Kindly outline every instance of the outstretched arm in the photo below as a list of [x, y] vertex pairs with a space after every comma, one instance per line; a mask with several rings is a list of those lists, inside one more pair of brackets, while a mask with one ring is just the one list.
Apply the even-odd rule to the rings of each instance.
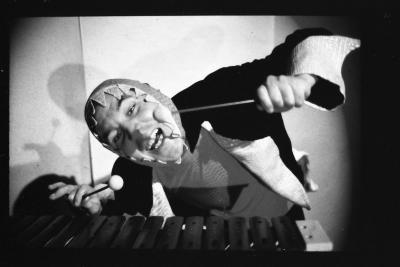
[[274, 49], [271, 54], [264, 58], [240, 65], [222, 68], [210, 74], [203, 80], [196, 83], [174, 96], [173, 99], [178, 109], [182, 109], [219, 104], [251, 99], [255, 99], [261, 108], [270, 113], [286, 111], [294, 107], [302, 106], [306, 101], [325, 109], [332, 109], [343, 103], [345, 99], [345, 88], [343, 79], [341, 75], [341, 71], [344, 60], [349, 53], [360, 46], [360, 40], [341, 36], [336, 36], [323, 28], [299, 30], [288, 36], [285, 41]]
[[[210, 74], [204, 79], [183, 90], [172, 98], [178, 109], [185, 109], [253, 99], [257, 102], [258, 106], [267, 112], [254, 112], [252, 104], [243, 105], [239, 107], [223, 108], [214, 110], [180, 114], [188, 137], [190, 148], [194, 147], [197, 141], [201, 123], [205, 121], [210, 121], [216, 131], [225, 136], [245, 140], [252, 140], [267, 136], [275, 136], [275, 142], [281, 143], [278, 139], [288, 139], [284, 137], [276, 137], [283, 124], [278, 113], [308, 103], [315, 104], [324, 109], [333, 109], [344, 102], [344, 85], [341, 75], [341, 66], [346, 55], [359, 44], [358, 40], [345, 37], [334, 36], [327, 29], [311, 29], [299, 30], [288, 36], [285, 41], [274, 49], [270, 55], [241, 65], [222, 68]], [[243, 117], [244, 113], [246, 109], [246, 116], [254, 119], [239, 121], [242, 127], [238, 127], [237, 120], [225, 120], [227, 116], [234, 118]], [[259, 120], [269, 127], [252, 123]], [[291, 147], [286, 144], [288, 152]], [[282, 149], [282, 144], [277, 145]]]
[[340, 36], [336, 36], [325, 30], [321, 29], [306, 29], [297, 31], [288, 37], [284, 43], [274, 49], [271, 55], [265, 59], [277, 65], [276, 72], [269, 74], [257, 89], [257, 99], [264, 110], [270, 113], [275, 112], [282, 112], [290, 109], [294, 107], [299, 107], [306, 103], [325, 109], [332, 109], [344, 102], [345, 98], [345, 85], [341, 73], [342, 66], [345, 59], [348, 54], [360, 46], [360, 41], [356, 39]]

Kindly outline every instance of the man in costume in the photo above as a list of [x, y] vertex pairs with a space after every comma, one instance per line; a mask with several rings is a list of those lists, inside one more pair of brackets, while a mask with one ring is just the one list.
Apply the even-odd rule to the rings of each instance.
[[[121, 191], [105, 190], [89, 198], [81, 199], [84, 195], [102, 186], [53, 184], [49, 187], [56, 190], [49, 198], [56, 199], [66, 194], [75, 206], [84, 208], [91, 213], [122, 213], [165, 216], [216, 215], [225, 217], [238, 216], [256, 216], [273, 217], [287, 213], [295, 219], [303, 219], [302, 208], [311, 209], [306, 191], [315, 189], [313, 183], [304, 176], [304, 170], [296, 159], [289, 137], [285, 129], [281, 113], [295, 107], [300, 107], [306, 102], [330, 111], [344, 102], [344, 83], [341, 76], [342, 63], [349, 52], [359, 47], [359, 40], [334, 35], [323, 29], [298, 30], [291, 35], [267, 57], [243, 65], [224, 68], [218, 70], [174, 96], [172, 100], [150, 85], [127, 79], [115, 79], [104, 81], [91, 93], [85, 107], [85, 118], [90, 130], [103, 146], [120, 156], [115, 163], [112, 172], [123, 177], [126, 184]], [[237, 105], [215, 109], [209, 109], [182, 113], [184, 109], [241, 101], [254, 99], [256, 104]]]

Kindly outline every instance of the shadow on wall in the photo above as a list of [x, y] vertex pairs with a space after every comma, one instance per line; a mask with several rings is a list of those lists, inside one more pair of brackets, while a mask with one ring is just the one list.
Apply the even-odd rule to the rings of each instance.
[[[28, 187], [33, 188], [31, 184], [27, 185], [20, 193], [19, 185], [24, 185], [32, 179], [32, 173], [43, 174], [42, 178], [50, 179], [49, 177], [54, 180], [56, 176], [68, 181], [69, 177], [56, 175], [58, 174], [67, 175], [77, 175], [77, 173], [69, 173], [78, 168], [78, 175], [89, 177], [77, 177], [77, 181], [91, 182], [90, 169], [83, 165], [86, 161], [89, 167], [89, 149], [88, 145], [89, 139], [87, 131], [76, 131], [76, 137], [77, 143], [72, 145], [79, 146], [78, 153], [71, 156], [64, 154], [61, 148], [54, 139], [57, 132], [61, 131], [60, 126], [63, 122], [58, 118], [49, 113], [45, 119], [51, 120], [52, 129], [45, 129], [45, 131], [51, 132], [50, 136], [46, 144], [38, 143], [25, 143], [23, 147], [24, 151], [33, 150], [40, 156], [38, 161], [20, 165], [10, 166], [10, 185], [14, 187], [11, 191], [10, 200], [12, 201], [16, 199], [20, 202], [27, 197], [22, 194], [31, 195], [25, 191]], [[100, 73], [97, 69], [89, 67], [85, 67], [81, 64], [66, 64], [55, 70], [50, 76], [47, 83], [47, 89], [52, 100], [72, 119], [84, 123], [84, 117], [83, 112], [86, 99], [86, 90], [84, 80], [84, 71]], [[17, 212], [22, 210], [27, 212], [28, 210], [17, 207], [17, 203], [14, 203], [15, 208], [13, 210]], [[39, 190], [36, 197], [42, 200], [42, 194], [47, 192]], [[33, 206], [33, 210], [38, 210]]]
[[[347, 130], [346, 132], [348, 143], [347, 152], [351, 161], [350, 171], [346, 185], [350, 188], [348, 192], [349, 199], [346, 204], [348, 207], [348, 214], [344, 230], [345, 241], [343, 245], [343, 250], [354, 250], [359, 248], [358, 240], [359, 226], [363, 224], [359, 212], [362, 204], [360, 198], [360, 191], [362, 186], [361, 173], [361, 131], [360, 127], [361, 119], [361, 82], [361, 50], [358, 49], [348, 54], [343, 64], [342, 71], [342, 77], [345, 82], [346, 92], [346, 104], [341, 108], [344, 115], [344, 122]], [[350, 28], [346, 30], [345, 26], [342, 35], [360, 39], [359, 32], [355, 29]]]
[[58, 182], [62, 182], [66, 184], [75, 184], [74, 177], [61, 176], [54, 174], [47, 174], [39, 177], [35, 179], [24, 188], [19, 195], [15, 203], [13, 211], [13, 215], [24, 214], [42, 215], [45, 214], [58, 214], [75, 215], [76, 211], [75, 212], [73, 208], [69, 203], [69, 202], [62, 198], [55, 200], [50, 200], [49, 195], [53, 192], [47, 188], [49, 185]]
[[86, 89], [84, 77], [85, 70], [85, 66], [81, 64], [65, 64], [57, 69], [51, 74], [47, 84], [47, 87], [51, 98], [66, 114], [75, 119], [80, 121], [84, 121], [83, 111], [86, 100]]
[[[351, 161], [349, 172], [348, 181], [335, 181], [349, 188], [349, 198], [345, 204], [348, 211], [345, 223], [342, 227], [335, 225], [335, 219], [331, 222], [338, 236], [342, 236], [341, 240], [340, 249], [347, 250], [357, 249], [360, 246], [357, 243], [359, 225], [363, 225], [361, 219], [358, 213], [361, 206], [360, 197], [361, 179], [360, 175], [361, 167], [360, 163], [361, 157], [360, 147], [361, 128], [360, 130], [361, 112], [361, 70], [361, 50], [357, 49], [349, 54], [344, 61], [342, 69], [342, 74], [346, 89], [346, 103], [341, 109], [344, 115], [344, 120], [348, 142], [347, 152]], [[343, 17], [343, 19], [337, 20], [326, 17], [292, 17], [293, 23], [301, 28], [310, 27], [315, 27], [315, 25], [320, 25], [336, 34], [353, 38], [361, 39], [361, 34], [360, 21], [355, 17]], [[331, 211], [331, 213], [340, 212], [340, 207], [335, 211]]]
[[348, 151], [351, 161], [351, 165], [350, 180], [348, 184], [351, 188], [349, 201], [348, 205], [350, 206], [347, 224], [348, 229], [347, 234], [347, 241], [344, 250], [350, 250], [360, 248], [359, 240], [359, 236], [360, 225], [362, 225], [362, 220], [360, 212], [362, 207], [361, 192], [362, 185], [361, 170], [361, 137], [361, 108], [362, 102], [360, 90], [361, 77], [360, 72], [360, 58], [361, 52], [359, 49], [354, 52], [350, 53], [343, 64], [342, 75], [345, 82], [346, 80], [346, 88], [351, 88], [351, 90], [346, 90], [347, 104], [343, 106], [343, 110], [347, 132], [348, 143], [349, 145]]

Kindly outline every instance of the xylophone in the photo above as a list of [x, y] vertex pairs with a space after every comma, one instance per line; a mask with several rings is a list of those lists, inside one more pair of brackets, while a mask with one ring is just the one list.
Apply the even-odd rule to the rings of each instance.
[[10, 218], [9, 245], [14, 248], [106, 248], [142, 250], [199, 250], [234, 251], [328, 251], [333, 250], [333, 245], [318, 221], [313, 220], [291, 221], [287, 216], [277, 217], [269, 219], [261, 217], [234, 217], [227, 219], [215, 216], [205, 217], [181, 217], [177, 216], [164, 219], [163, 217], [153, 216], [147, 218], [142, 216], [105, 216], [101, 215], [89, 216], [45, 215], [40, 216], [29, 215]]

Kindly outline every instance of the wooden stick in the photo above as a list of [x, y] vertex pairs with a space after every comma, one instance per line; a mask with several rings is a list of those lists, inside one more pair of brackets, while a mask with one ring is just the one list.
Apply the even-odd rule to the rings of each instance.
[[107, 185], [92, 192], [83, 195], [82, 199], [84, 199], [92, 195], [100, 192], [108, 188], [110, 188], [114, 191], [116, 191], [120, 190], [123, 186], [124, 183], [122, 178], [118, 175], [112, 175], [109, 181], [108, 180], [108, 185]]
[[111, 186], [107, 185], [94, 191], [90, 193], [84, 194], [82, 198], [83, 199], [84, 199], [90, 196], [100, 192], [104, 190], [105, 190]]
[[256, 101], [252, 100], [247, 100], [232, 102], [220, 104], [211, 105], [200, 107], [190, 108], [178, 110], [180, 114], [188, 112], [197, 111], [201, 110], [217, 108], [230, 106], [246, 104], [253, 103]]

